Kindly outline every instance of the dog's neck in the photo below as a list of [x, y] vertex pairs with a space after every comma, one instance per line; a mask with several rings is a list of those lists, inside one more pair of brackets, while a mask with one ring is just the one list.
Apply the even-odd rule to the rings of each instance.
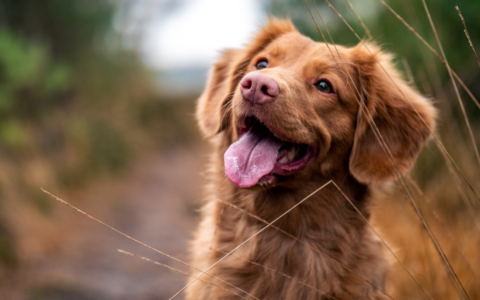
[[[245, 245], [239, 248], [228, 258], [216, 270], [217, 275], [224, 276], [237, 286], [261, 294], [260, 290], [281, 286], [281, 282], [291, 287], [293, 295], [310, 295], [316, 299], [317, 292], [303, 285], [299, 285], [277, 274], [286, 274], [306, 280], [308, 285], [320, 288], [328, 294], [339, 296], [343, 288], [339, 282], [350, 282], [357, 288], [370, 288], [354, 274], [360, 274], [372, 282], [385, 276], [378, 276], [378, 272], [384, 272], [382, 268], [374, 271], [366, 268], [368, 264], [380, 264], [379, 256], [367, 253], [381, 253], [378, 249], [372, 250], [377, 244], [366, 229], [366, 223], [351, 204], [352, 202], [365, 217], [369, 218], [370, 188], [358, 182], [348, 172], [348, 164], [336, 173], [338, 178], [321, 176], [295, 182], [303, 182], [294, 189], [281, 185], [267, 189], [258, 188], [248, 189], [238, 189], [224, 177], [222, 162], [217, 160], [214, 164], [212, 187], [216, 188], [215, 192], [220, 201], [215, 201], [211, 225], [215, 224], [214, 236], [210, 248], [210, 263], [217, 261], [266, 226], [268, 227]], [[276, 219], [313, 192], [331, 180], [335, 181], [341, 191], [334, 184], [330, 183], [276, 221]], [[371, 274], [364, 274], [365, 270], [373, 271]], [[220, 153], [224, 150], [220, 147], [216, 149]], [[354, 271], [347, 273], [345, 267]], [[272, 269], [280, 273], [271, 273]], [[375, 284], [381, 285], [382, 281]]]
[[[279, 186], [266, 189], [259, 188], [250, 190], [240, 189], [230, 186], [229, 202], [245, 211], [247, 224], [251, 226], [265, 226], [272, 222], [271, 226], [287, 232], [299, 238], [303, 238], [312, 234], [318, 235], [324, 232], [332, 233], [335, 229], [330, 224], [337, 224], [341, 220], [346, 220], [341, 224], [348, 224], [348, 220], [361, 220], [361, 217], [351, 204], [354, 204], [365, 217], [369, 217], [368, 207], [369, 197], [369, 188], [355, 180], [351, 175], [348, 174], [341, 179], [333, 179], [321, 178], [304, 184], [295, 189]], [[352, 228], [342, 228], [341, 231], [362, 229], [365, 225], [363, 220], [358, 224], [352, 224]], [[302, 203], [283, 216], [282, 215], [301, 201]], [[327, 183], [331, 180], [337, 184]], [[338, 239], [335, 234], [332, 239]], [[323, 188], [317, 191], [323, 184]], [[311, 194], [308, 199], [303, 200]], [[277, 230], [277, 234], [282, 234]]]
[[[234, 186], [224, 175], [224, 169], [221, 161], [215, 161], [214, 177], [219, 181], [215, 186], [222, 188], [216, 191], [219, 198], [233, 204], [238, 208], [231, 207], [226, 208], [223, 203], [218, 205], [223, 208], [217, 210], [219, 224], [232, 220], [232, 216], [236, 215], [245, 222], [244, 226], [253, 226], [259, 229], [278, 218], [288, 210], [311, 194], [311, 196], [297, 207], [276, 221], [272, 226], [283, 230], [299, 238], [326, 233], [330, 235], [336, 230], [347, 231], [356, 231], [357, 236], [361, 236], [357, 231], [362, 231], [366, 224], [352, 204], [368, 219], [370, 215], [369, 208], [370, 190], [369, 186], [359, 183], [348, 171], [348, 156], [345, 156], [345, 163], [327, 176], [319, 174], [306, 178], [295, 179], [295, 186], [281, 185], [265, 189], [260, 187], [249, 189], [241, 189]], [[213, 157], [217, 157], [227, 149], [228, 143], [222, 145], [217, 144], [216, 150], [218, 151]], [[332, 228], [332, 224], [351, 224], [350, 228]], [[239, 227], [235, 230], [237, 236], [243, 228]], [[338, 239], [337, 235], [333, 234], [331, 239]], [[276, 230], [276, 234], [285, 234]], [[321, 190], [315, 191], [325, 184]]]

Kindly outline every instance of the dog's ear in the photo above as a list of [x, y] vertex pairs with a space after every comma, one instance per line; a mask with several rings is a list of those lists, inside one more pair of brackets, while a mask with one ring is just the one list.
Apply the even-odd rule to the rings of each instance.
[[280, 20], [272, 18], [267, 23], [244, 49], [228, 49], [222, 52], [219, 59], [213, 66], [210, 72], [206, 87], [199, 99], [196, 114], [201, 130], [206, 137], [210, 137], [223, 130], [228, 126], [230, 119], [230, 101], [237, 86], [241, 79], [247, 72], [247, 68], [253, 56], [264, 48], [275, 39], [286, 33], [296, 31], [292, 23], [288, 20]]
[[242, 55], [242, 50], [236, 49], [227, 49], [222, 52], [219, 60], [215, 63], [210, 71], [209, 77], [204, 91], [198, 101], [196, 115], [202, 133], [207, 137], [211, 136], [225, 128], [228, 122], [228, 117], [226, 113], [228, 108], [226, 104], [228, 100], [230, 91], [229, 88], [230, 74], [234, 64]]
[[351, 152], [349, 164], [351, 174], [359, 181], [365, 183], [378, 183], [396, 179], [395, 168], [403, 174], [411, 169], [422, 147], [430, 135], [430, 129], [434, 130], [436, 112], [431, 103], [406, 83], [392, 64], [390, 55], [383, 52], [373, 45], [366, 45], [370, 51], [360, 44], [351, 50], [352, 60], [358, 68], [359, 86], [362, 97], [371, 116], [392, 156], [394, 161], [387, 156], [374, 132], [364, 109], [360, 108], [357, 123], [352, 152]]

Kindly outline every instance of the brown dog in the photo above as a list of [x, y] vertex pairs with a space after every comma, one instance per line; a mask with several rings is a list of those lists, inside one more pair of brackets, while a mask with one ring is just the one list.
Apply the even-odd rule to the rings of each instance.
[[[403, 173], [410, 169], [434, 126], [435, 110], [429, 102], [406, 84], [391, 64], [391, 56], [372, 46], [368, 47], [374, 55], [361, 45], [351, 48], [317, 43], [299, 33], [290, 22], [271, 19], [246, 48], [225, 50], [213, 68], [205, 90], [199, 101], [197, 115], [201, 129], [206, 137], [210, 137], [214, 148], [209, 166], [208, 201], [203, 209], [203, 217], [193, 247], [193, 266], [205, 270], [266, 225], [264, 221], [271, 222], [329, 180], [336, 182], [346, 195], [368, 219], [371, 200], [371, 185], [395, 179], [395, 167]], [[187, 299], [238, 299], [242, 298], [267, 300], [290, 299], [384, 299], [383, 289], [388, 266], [383, 247], [348, 201], [333, 185], [330, 184], [248, 242], [207, 272], [229, 283], [225, 283], [206, 275], [201, 277], [217, 286], [198, 281], [189, 286]], [[371, 116], [394, 160], [389, 159], [369, 121]]]

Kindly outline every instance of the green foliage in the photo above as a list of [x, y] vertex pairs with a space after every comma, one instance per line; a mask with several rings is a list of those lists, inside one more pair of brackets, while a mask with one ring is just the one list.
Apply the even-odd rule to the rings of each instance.
[[[67, 174], [73, 174], [77, 183], [104, 173], [118, 172], [127, 164], [129, 154], [129, 132], [121, 132], [124, 128], [119, 119], [127, 123], [133, 120], [130, 115], [136, 104], [152, 97], [153, 89], [146, 72], [134, 56], [122, 49], [107, 48], [106, 35], [115, 38], [116, 34], [112, 29], [113, 4], [108, 1], [49, 0], [43, 1], [27, 0], [23, 1], [8, 0], [0, 2], [0, 87], [0, 150], [21, 165], [34, 153], [52, 158], [52, 167], [61, 170], [68, 169]], [[78, 127], [82, 128], [76, 133], [74, 128]], [[135, 124], [124, 126], [135, 128]], [[134, 76], [139, 79], [130, 80]]]
[[0, 82], [0, 145], [16, 150], [27, 145], [28, 134], [23, 125], [21, 120], [28, 116], [34, 106], [43, 110], [52, 108], [41, 104], [71, 88], [71, 71], [67, 64], [55, 62], [46, 48], [40, 44], [31, 42], [29, 43], [14, 35], [12, 31], [5, 28], [0, 28]]

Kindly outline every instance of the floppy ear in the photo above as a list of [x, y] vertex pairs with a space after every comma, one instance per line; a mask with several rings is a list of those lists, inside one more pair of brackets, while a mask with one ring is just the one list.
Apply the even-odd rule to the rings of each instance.
[[365, 183], [378, 183], [395, 179], [395, 168], [403, 174], [411, 169], [422, 147], [430, 135], [430, 129], [434, 130], [436, 112], [431, 103], [406, 83], [392, 64], [390, 55], [382, 52], [373, 45], [368, 45], [374, 56], [360, 44], [351, 50], [352, 60], [358, 68], [360, 88], [366, 107], [392, 155], [394, 162], [386, 154], [374, 133], [368, 117], [363, 110], [359, 109], [353, 147], [349, 163], [351, 174], [359, 181]]
[[227, 49], [222, 52], [219, 60], [215, 63], [210, 71], [209, 78], [204, 91], [198, 101], [196, 114], [199, 125], [202, 132], [206, 137], [212, 136], [218, 132], [228, 124], [228, 117], [226, 113], [227, 108], [225, 104], [228, 100], [229, 94], [229, 84], [231, 69], [233, 69], [233, 65], [241, 55], [242, 50], [236, 49]]
[[196, 116], [201, 130], [205, 137], [210, 137], [223, 130], [228, 126], [230, 119], [230, 101], [237, 86], [241, 79], [246, 74], [248, 66], [253, 56], [264, 48], [275, 39], [286, 33], [296, 31], [292, 23], [288, 20], [279, 20], [272, 17], [268, 22], [259, 32], [245, 49], [227, 49], [222, 52], [219, 59], [213, 66], [210, 72], [206, 87], [198, 101]]

